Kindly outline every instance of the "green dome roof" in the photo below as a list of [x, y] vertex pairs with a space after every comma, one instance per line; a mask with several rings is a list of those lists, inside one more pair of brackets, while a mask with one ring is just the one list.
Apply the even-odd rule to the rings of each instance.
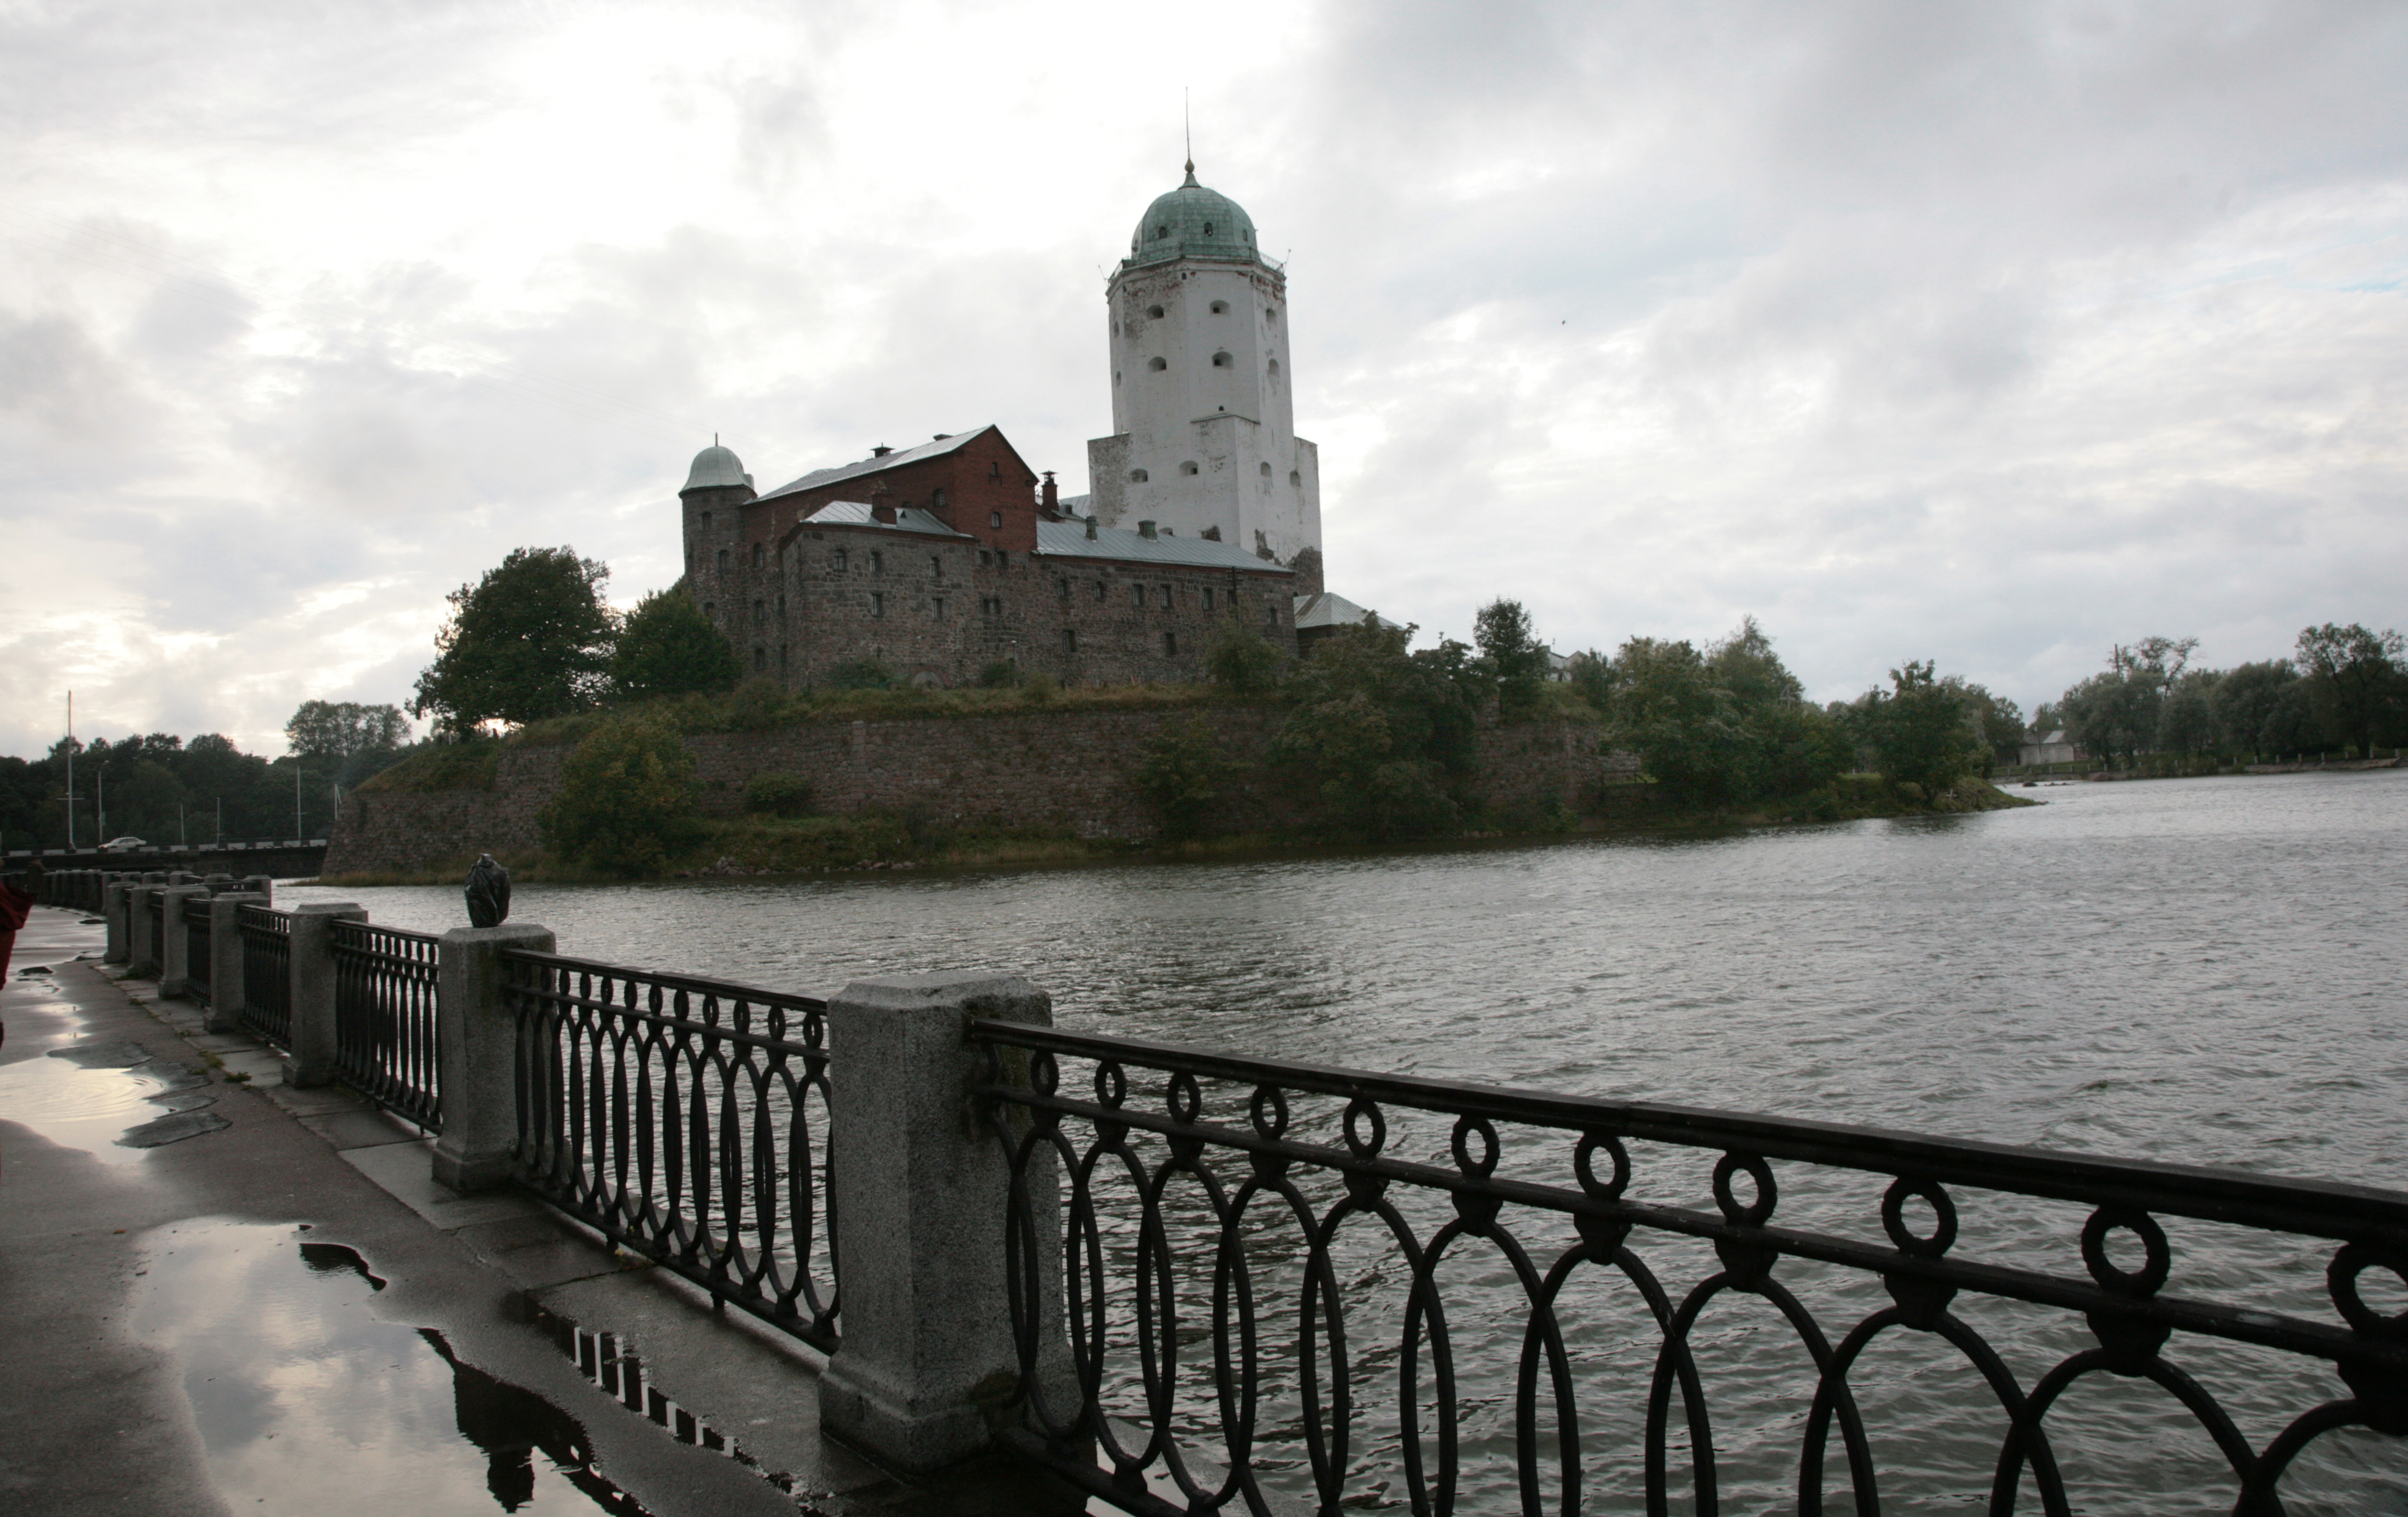
[[1252, 261], [1259, 259], [1254, 224], [1245, 211], [1229, 198], [1198, 183], [1191, 162], [1182, 185], [1154, 199], [1132, 236], [1131, 265], [1147, 265], [1182, 257]]
[[737, 453], [715, 443], [696, 454], [690, 468], [689, 478], [681, 492], [706, 488], [752, 485], [752, 477], [743, 470]]

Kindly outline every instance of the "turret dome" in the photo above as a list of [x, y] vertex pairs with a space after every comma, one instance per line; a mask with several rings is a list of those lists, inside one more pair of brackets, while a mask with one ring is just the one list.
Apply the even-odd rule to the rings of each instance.
[[753, 479], [743, 469], [737, 454], [715, 442], [699, 452], [693, 459], [688, 479], [681, 494], [698, 489], [733, 486], [751, 487]]
[[1184, 183], [1154, 200], [1133, 235], [1129, 265], [1142, 265], [1185, 257], [1254, 262], [1260, 258], [1254, 223], [1243, 208], [1227, 197], [1197, 182], [1192, 162], [1187, 165]]

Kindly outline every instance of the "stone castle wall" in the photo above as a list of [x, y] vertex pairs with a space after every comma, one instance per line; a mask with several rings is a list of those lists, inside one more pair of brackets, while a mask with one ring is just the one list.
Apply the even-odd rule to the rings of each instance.
[[[688, 737], [702, 809], [714, 815], [737, 814], [748, 780], [765, 772], [798, 774], [813, 785], [815, 809], [831, 814], [920, 811], [947, 823], [1067, 830], [1084, 837], [1142, 839], [1155, 835], [1159, 820], [1137, 785], [1136, 771], [1156, 738], [1200, 717], [1223, 753], [1258, 761], [1285, 714], [1283, 707], [1231, 704], [1164, 710], [1086, 709], [968, 717], [814, 723], [762, 733], [703, 734]], [[535, 817], [554, 795], [568, 748], [504, 750], [490, 788], [412, 793], [368, 790], [345, 796], [330, 839], [325, 873], [409, 873], [465, 865], [479, 851], [523, 856], [541, 847]], [[1595, 727], [1542, 722], [1483, 731], [1478, 787], [1496, 808], [1580, 807], [1602, 780], [1628, 777], [1627, 756], [1601, 751]], [[1235, 830], [1281, 830], [1303, 820], [1258, 766], [1236, 783], [1220, 824]]]

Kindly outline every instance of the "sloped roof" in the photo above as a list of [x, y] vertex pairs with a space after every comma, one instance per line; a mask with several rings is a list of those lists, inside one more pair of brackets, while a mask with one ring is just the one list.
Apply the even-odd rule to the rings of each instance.
[[768, 499], [863, 477], [953, 452], [982, 434], [997, 429], [991, 423], [968, 432], [953, 434], [921, 445], [846, 465], [814, 471], [762, 494], [759, 498]]
[[970, 535], [955, 531], [928, 511], [917, 508], [896, 508], [896, 521], [891, 523], [878, 521], [869, 503], [839, 501], [825, 504], [797, 521], [796, 526], [846, 526], [972, 540]]
[[1320, 628], [1362, 625], [1368, 616], [1375, 617], [1379, 626], [1394, 630], [1400, 628], [1400, 624], [1383, 618], [1336, 594], [1324, 593], [1297, 597], [1294, 626], [1298, 633]]
[[1133, 530], [1098, 526], [1096, 538], [1089, 538], [1082, 523], [1038, 522], [1038, 553], [1052, 558], [1104, 560], [1234, 569], [1258, 573], [1293, 573], [1283, 565], [1256, 556], [1230, 543], [1165, 534], [1150, 538]]

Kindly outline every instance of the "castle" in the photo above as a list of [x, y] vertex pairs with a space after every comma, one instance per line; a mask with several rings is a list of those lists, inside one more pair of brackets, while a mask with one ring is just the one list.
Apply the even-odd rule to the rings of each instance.
[[1205, 651], [1225, 618], [1241, 618], [1285, 652], [1366, 613], [1322, 590], [1317, 449], [1294, 431], [1283, 268], [1260, 253], [1252, 220], [1232, 201], [1197, 182], [1190, 162], [1183, 183], [1152, 202], [1107, 288], [1114, 434], [1089, 442], [1090, 494], [1062, 499], [993, 424], [813, 472], [761, 494], [733, 451], [715, 443], [695, 456], [681, 495], [686, 585], [752, 672], [802, 689], [844, 665], [872, 660], [914, 684], [949, 686], [974, 681], [998, 665], [1073, 685], [1201, 680]]

